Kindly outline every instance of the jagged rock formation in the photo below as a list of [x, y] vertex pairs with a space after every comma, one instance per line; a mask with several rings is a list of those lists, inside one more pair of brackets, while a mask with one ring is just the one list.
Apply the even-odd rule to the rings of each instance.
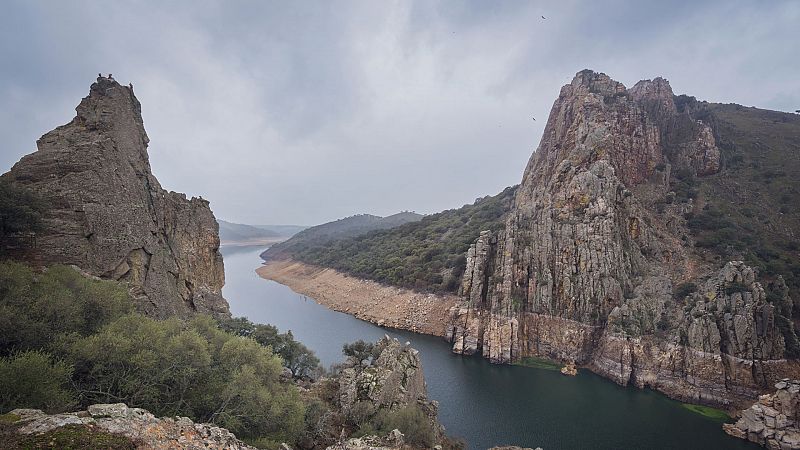
[[[721, 163], [712, 128], [677, 110], [669, 83], [662, 78], [638, 82], [631, 90], [603, 74], [587, 71], [579, 72], [571, 83], [563, 87], [553, 107], [538, 150], [531, 156], [504, 231], [496, 233], [483, 232], [469, 251], [461, 289], [463, 304], [454, 310], [447, 334], [457, 354], [481, 353], [495, 363], [509, 363], [526, 356], [539, 356], [581, 364], [622, 384], [647, 385], [684, 400], [722, 405], [755, 397], [768, 383], [800, 371], [797, 363], [785, 359], [784, 336], [776, 324], [776, 314], [753, 270], [739, 261], [716, 267], [696, 258], [686, 241], [685, 213], [692, 211], [693, 203], [670, 203], [670, 173], [677, 169], [698, 177], [718, 172]], [[697, 292], [681, 292], [678, 287], [691, 279]]]
[[71, 122], [44, 135], [37, 141], [38, 151], [22, 158], [2, 179], [33, 190], [48, 203], [49, 207], [30, 259], [40, 265], [59, 263], [75, 265], [95, 276], [127, 282], [141, 311], [156, 317], [186, 316], [195, 312], [229, 315], [228, 306], [220, 292], [224, 282], [224, 269], [219, 247], [218, 226], [207, 201], [200, 198], [187, 199], [184, 194], [164, 191], [152, 173], [147, 152], [148, 138], [143, 125], [140, 104], [130, 87], [123, 86], [112, 79], [100, 77], [91, 87], [89, 95], [76, 107], [77, 115]]
[[426, 386], [421, 361], [418, 350], [411, 348], [408, 343], [402, 344], [396, 339], [385, 336], [375, 344], [374, 357], [372, 361], [357, 361], [352, 357], [348, 358], [338, 378], [339, 391], [338, 398], [342, 411], [347, 414], [358, 404], [366, 402], [376, 409], [395, 409], [416, 404], [435, 424], [438, 407], [437, 402], [428, 400]]
[[776, 391], [772, 394], [766, 394], [759, 397], [758, 401], [749, 408], [743, 411], [740, 419], [734, 424], [724, 424], [723, 428], [725, 432], [733, 436], [763, 445], [772, 450], [800, 449], [800, 388], [800, 381], [787, 379], [782, 380], [775, 384]]
[[138, 449], [204, 449], [256, 450], [240, 441], [229, 430], [208, 424], [198, 424], [185, 417], [167, 418], [157, 418], [147, 411], [139, 408], [130, 408], [121, 402], [117, 404], [100, 404], [92, 405], [85, 411], [52, 415], [48, 415], [39, 410], [21, 409], [11, 411], [8, 415], [19, 419], [13, 424], [19, 434], [36, 434], [48, 432], [68, 425], [79, 426], [87, 426], [94, 430], [100, 430], [129, 438]]

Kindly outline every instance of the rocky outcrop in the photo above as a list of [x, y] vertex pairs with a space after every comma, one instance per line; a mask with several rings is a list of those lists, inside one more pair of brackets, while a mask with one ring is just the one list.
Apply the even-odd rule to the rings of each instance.
[[39, 410], [21, 409], [11, 411], [7, 416], [19, 418], [14, 424], [17, 434], [36, 434], [45, 433], [68, 425], [88, 427], [129, 438], [138, 449], [216, 449], [245, 450], [256, 449], [238, 440], [234, 435], [227, 430], [210, 424], [198, 424], [185, 417], [167, 418], [157, 418], [147, 411], [139, 408], [129, 408], [124, 403], [92, 405], [85, 411], [52, 415], [48, 415]]
[[[340, 367], [339, 373], [334, 379], [336, 388], [335, 407], [342, 415], [347, 423], [361, 424], [368, 423], [394, 412], [413, 411], [421, 420], [426, 422], [430, 434], [428, 442], [406, 442], [412, 447], [444, 443], [450, 439], [445, 436], [443, 426], [437, 421], [438, 403], [428, 399], [426, 386], [419, 352], [411, 347], [409, 343], [401, 343], [396, 339], [385, 336], [374, 344], [361, 343], [363, 347], [347, 359]], [[339, 439], [339, 445], [346, 443], [344, 439]]]
[[[799, 370], [795, 362], [786, 360], [783, 337], [776, 323], [775, 307], [769, 303], [753, 269], [738, 261], [715, 267], [697, 258], [684, 243], [686, 232], [684, 215], [694, 204], [667, 205], [659, 212], [653, 205], [670, 203], [671, 171], [679, 169], [693, 176], [711, 175], [720, 169], [720, 154], [710, 127], [677, 110], [672, 91], [666, 79], [645, 80], [630, 89], [602, 74], [583, 70], [562, 90], [551, 111], [540, 145], [529, 161], [504, 230], [498, 233], [483, 232], [469, 251], [461, 290], [462, 304], [453, 308], [446, 336], [453, 344], [453, 352], [465, 354], [480, 353], [495, 363], [509, 363], [530, 355], [581, 364], [622, 384], [653, 387], [683, 400], [723, 405], [750, 400], [769, 383]], [[692, 280], [695, 292], [678, 294]]]
[[786, 378], [775, 384], [776, 392], [760, 396], [757, 402], [742, 412], [741, 418], [734, 424], [724, 424], [723, 428], [725, 432], [733, 436], [763, 445], [772, 450], [800, 449], [800, 381]]
[[435, 424], [438, 407], [437, 403], [428, 399], [419, 351], [410, 347], [409, 343], [402, 344], [396, 339], [385, 336], [376, 343], [369, 357], [358, 361], [356, 357], [349, 357], [338, 377], [338, 394], [339, 406], [346, 415], [360, 404], [369, 404], [374, 410], [385, 409], [397, 409], [409, 406], [418, 406]]
[[43, 231], [37, 235], [35, 248], [28, 257], [34, 264], [45, 265], [58, 263], [74, 265], [95, 276], [127, 282], [141, 311], [156, 317], [185, 316], [197, 312], [228, 316], [228, 304], [221, 295], [224, 278], [223, 260], [219, 250], [218, 226], [207, 201], [162, 189], [151, 170], [147, 152], [148, 138], [143, 125], [140, 104], [130, 87], [123, 86], [112, 79], [100, 77], [92, 86], [89, 93], [76, 108], [77, 116], [70, 122], [42, 136], [37, 143], [38, 151], [23, 157], [2, 179], [33, 190], [48, 204]]

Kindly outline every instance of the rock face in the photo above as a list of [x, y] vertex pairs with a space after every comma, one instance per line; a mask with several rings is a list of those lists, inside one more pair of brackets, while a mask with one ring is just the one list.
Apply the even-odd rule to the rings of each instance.
[[366, 436], [359, 438], [352, 438], [328, 447], [327, 450], [391, 450], [409, 448], [404, 446], [404, 436], [400, 431], [395, 429], [385, 437], [371, 436]]
[[418, 405], [425, 414], [435, 423], [438, 406], [437, 402], [428, 400], [426, 386], [419, 352], [406, 344], [402, 344], [397, 340], [386, 336], [375, 344], [374, 357], [371, 361], [356, 361], [352, 356], [346, 362], [338, 378], [339, 388], [339, 404], [342, 410], [346, 414], [359, 404], [366, 403], [375, 409], [394, 409], [412, 405]]
[[[360, 361], [357, 357], [350, 356], [344, 364], [336, 380], [338, 387], [336, 406], [349, 422], [361, 422], [372, 419], [381, 412], [394, 411], [410, 407], [417, 407], [431, 425], [433, 443], [440, 443], [446, 440], [443, 426], [437, 421], [438, 403], [428, 399], [420, 355], [409, 343], [402, 344], [396, 339], [384, 335]], [[370, 447], [393, 447], [389, 444], [380, 444], [380, 440], [374, 445], [367, 443]], [[395, 436], [390, 442], [402, 444], [402, 439], [398, 441]], [[363, 446], [347, 447], [348, 448], [368, 448]]]
[[742, 412], [741, 418], [734, 424], [724, 424], [723, 428], [725, 432], [733, 436], [763, 445], [772, 450], [800, 449], [800, 385], [800, 381], [787, 379], [782, 380], [775, 384], [775, 393], [760, 396], [757, 402]]
[[22, 158], [3, 178], [36, 192], [48, 203], [49, 209], [44, 220], [44, 231], [38, 235], [30, 260], [41, 265], [59, 263], [75, 265], [95, 276], [127, 282], [142, 311], [155, 317], [186, 316], [196, 312], [228, 316], [228, 304], [221, 295], [224, 278], [223, 260], [219, 250], [218, 226], [207, 201], [162, 189], [151, 170], [147, 152], [148, 138], [143, 125], [140, 104], [130, 87], [126, 87], [109, 78], [98, 78], [76, 109], [77, 115], [71, 122], [44, 135], [37, 143], [38, 151]]
[[116, 404], [100, 404], [89, 406], [87, 411], [51, 415], [47, 415], [39, 410], [14, 410], [9, 413], [21, 418], [16, 423], [18, 433], [27, 434], [44, 433], [68, 425], [88, 425], [107, 432], [124, 436], [132, 440], [138, 449], [214, 449], [249, 450], [254, 448], [243, 443], [227, 430], [210, 424], [198, 424], [185, 417], [167, 418], [157, 418], [147, 411], [139, 408], [129, 408], [123, 403]]
[[[553, 107], [539, 147], [529, 161], [503, 232], [483, 232], [469, 251], [461, 292], [463, 304], [453, 309], [447, 335], [456, 353], [480, 354], [496, 363], [509, 363], [526, 356], [538, 356], [581, 364], [622, 384], [653, 387], [682, 400], [723, 405], [752, 398], [771, 381], [799, 372], [796, 363], [785, 360], [783, 336], [776, 325], [774, 310], [753, 270], [740, 261], [713, 268], [694, 257], [681, 240], [687, 234], [683, 215], [694, 206], [668, 203], [671, 170], [684, 170], [697, 177], [712, 174], [720, 169], [720, 155], [711, 128], [677, 111], [668, 81], [660, 78], [639, 82], [631, 90], [604, 74], [582, 70], [561, 92]], [[691, 279], [697, 287], [691, 293], [678, 295], [678, 287]], [[657, 203], [667, 204], [664, 212], [655, 212]]]

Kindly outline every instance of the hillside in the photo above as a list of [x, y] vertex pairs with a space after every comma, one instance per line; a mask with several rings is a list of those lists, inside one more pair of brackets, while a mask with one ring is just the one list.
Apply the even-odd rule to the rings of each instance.
[[333, 268], [360, 277], [376, 281], [419, 290], [456, 293], [466, 262], [466, 252], [482, 230], [498, 230], [502, 229], [504, 216], [511, 208], [516, 187], [509, 187], [499, 194], [478, 199], [474, 203], [428, 216], [417, 221], [386, 230], [373, 231], [362, 235], [335, 239], [325, 245], [298, 245], [288, 249], [292, 257], [303, 262]]
[[695, 240], [695, 245], [705, 257], [717, 261], [742, 259], [755, 268], [769, 281], [774, 281], [778, 275], [782, 276], [788, 286], [794, 306], [794, 317], [800, 316], [800, 232], [800, 212], [796, 207], [800, 189], [800, 115], [745, 107], [732, 104], [699, 103], [689, 107], [693, 115], [712, 124], [722, 152], [723, 168], [718, 174], [689, 181], [697, 195], [697, 209], [688, 215], [688, 226]]
[[421, 220], [423, 216], [412, 212], [402, 212], [385, 217], [366, 214], [356, 215], [308, 228], [299, 232], [286, 241], [272, 246], [260, 256], [265, 259], [286, 257], [299, 251], [311, 248], [323, 248], [330, 242], [336, 239], [346, 238], [363, 234], [376, 230], [389, 229], [407, 223]]
[[233, 223], [222, 220], [218, 220], [219, 226], [219, 231], [220, 239], [222, 244], [238, 242], [267, 241], [265, 240], [277, 240], [284, 236], [276, 232], [254, 226], [242, 224]]

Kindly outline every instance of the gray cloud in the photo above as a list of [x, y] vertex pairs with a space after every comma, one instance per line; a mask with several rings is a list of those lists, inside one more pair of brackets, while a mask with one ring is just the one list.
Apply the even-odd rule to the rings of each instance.
[[13, 1], [6, 4], [0, 22], [0, 130], [4, 138], [0, 163], [4, 170], [35, 147], [36, 138], [69, 119], [97, 72], [111, 72], [122, 82], [132, 81], [143, 108], [153, 170], [166, 188], [209, 198], [218, 217], [249, 223], [290, 223], [313, 224], [362, 211], [385, 215], [405, 208], [427, 213], [455, 207], [518, 182], [525, 164], [535, 147], [558, 89], [583, 67], [603, 71], [627, 85], [656, 76], [668, 77], [675, 91], [706, 99], [790, 111], [800, 108], [800, 43], [800, 2], [591, 2], [563, 1], [553, 4], [511, 1], [505, 2], [270, 2], [254, 1], [130, 2], [115, 4], [104, 2]]

